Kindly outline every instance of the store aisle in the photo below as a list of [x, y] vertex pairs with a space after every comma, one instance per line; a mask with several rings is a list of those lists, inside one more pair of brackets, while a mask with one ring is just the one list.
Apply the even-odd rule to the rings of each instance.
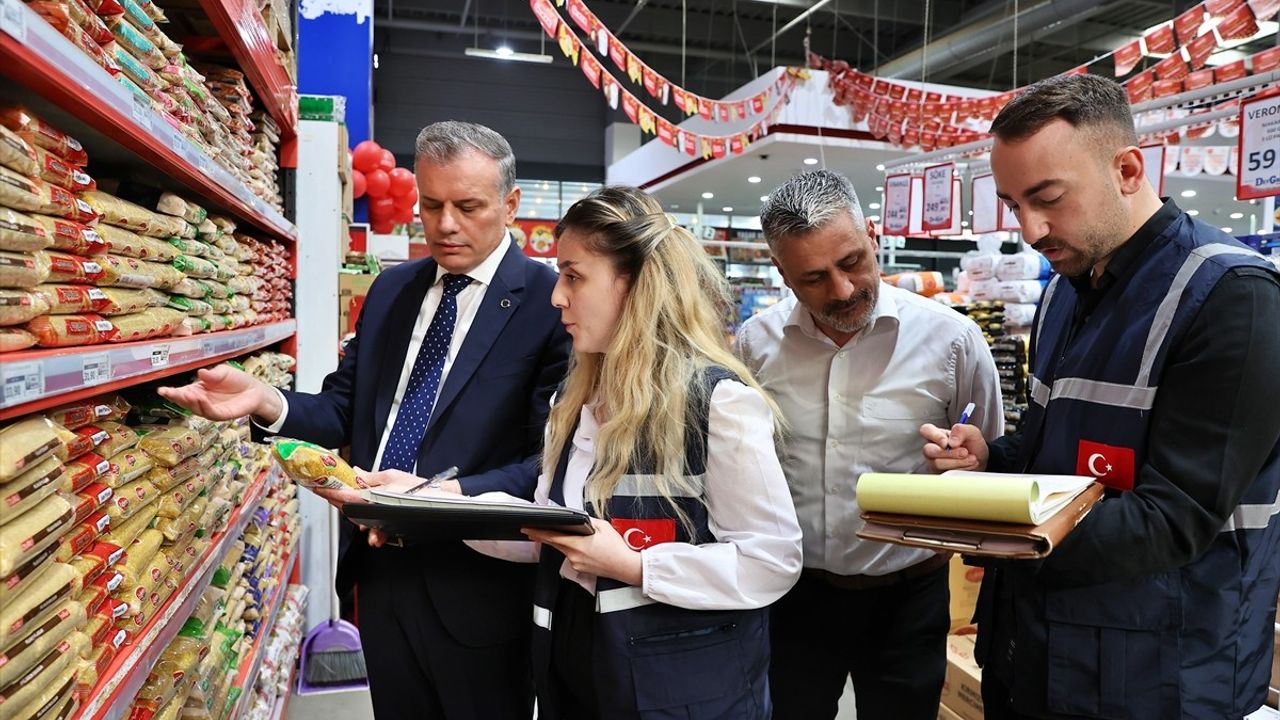
[[[359, 691], [302, 697], [296, 696], [290, 701], [286, 720], [371, 720], [373, 715], [369, 692]], [[856, 713], [853, 701], [852, 685], [848, 684], [841, 700], [839, 713], [836, 720], [856, 720]]]

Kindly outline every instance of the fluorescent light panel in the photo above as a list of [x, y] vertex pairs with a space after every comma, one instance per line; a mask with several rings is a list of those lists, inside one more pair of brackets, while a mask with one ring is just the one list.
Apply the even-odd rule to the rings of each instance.
[[469, 47], [465, 49], [465, 56], [478, 57], [492, 59], [548, 64], [553, 61], [553, 56], [545, 54], [526, 53], [511, 51], [505, 47], [503, 51], [481, 48]]

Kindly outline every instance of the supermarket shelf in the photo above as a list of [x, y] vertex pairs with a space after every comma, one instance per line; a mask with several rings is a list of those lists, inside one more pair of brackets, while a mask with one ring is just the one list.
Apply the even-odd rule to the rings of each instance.
[[4, 354], [0, 371], [0, 383], [4, 387], [0, 402], [0, 421], [61, 404], [202, 367], [280, 342], [295, 335], [296, 319], [269, 324], [194, 336], [163, 338], [127, 343], [25, 351]]
[[277, 55], [274, 41], [270, 36], [263, 18], [254, 0], [200, 0], [200, 4], [227, 45], [261, 101], [281, 129], [283, 140], [295, 136], [298, 116], [297, 93]]
[[235, 701], [232, 710], [227, 716], [230, 720], [238, 720], [245, 708], [246, 698], [252, 695], [252, 690], [264, 658], [263, 646], [278, 618], [289, 583], [288, 579], [293, 565], [297, 558], [297, 542], [290, 550], [278, 570], [280, 578], [271, 601], [267, 622], [261, 625], [250, 649], [249, 662], [241, 665], [232, 686], [242, 690]]
[[20, 0], [0, 0], [0, 64], [23, 69], [15, 79], [83, 122], [103, 132], [119, 144], [222, 209], [278, 239], [295, 242], [297, 234], [295, 226], [191, 142], [164, 115], [153, 110], [149, 101], [134, 95]]
[[100, 677], [106, 678], [90, 694], [91, 699], [82, 707], [78, 717], [88, 720], [121, 720], [127, 717], [133, 700], [159, 657], [180, 630], [231, 547], [243, 531], [274, 478], [281, 470], [274, 464], [256, 479], [246, 492], [244, 501], [238, 506], [225, 531], [212, 542], [197, 565], [197, 569], [177, 591]]
[[278, 696], [271, 715], [271, 720], [282, 720], [287, 717], [288, 709], [291, 699], [294, 694], [294, 690], [297, 678], [298, 666], [296, 661], [291, 670], [289, 680], [285, 692]]

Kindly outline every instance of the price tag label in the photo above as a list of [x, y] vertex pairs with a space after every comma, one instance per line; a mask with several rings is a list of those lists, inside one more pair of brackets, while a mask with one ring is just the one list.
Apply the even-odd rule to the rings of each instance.
[[130, 93], [131, 113], [133, 119], [143, 130], [150, 131], [152, 128], [152, 119], [154, 112], [151, 106], [150, 100], [134, 93]]
[[3, 405], [9, 406], [35, 399], [43, 395], [44, 391], [43, 365], [39, 362], [33, 361], [21, 363], [6, 363], [0, 373], [3, 380]]
[[152, 348], [151, 353], [151, 368], [160, 368], [169, 365], [169, 358], [170, 346], [166, 343]]
[[19, 0], [0, 0], [0, 30], [15, 38], [20, 43], [25, 44], [27, 39], [26, 24], [26, 16], [27, 10]]
[[1237, 199], [1242, 200], [1280, 195], [1280, 93], [1252, 98], [1241, 103], [1239, 147], [1237, 174]]
[[907, 174], [887, 176], [885, 181], [884, 220], [884, 230], [887, 235], [901, 235], [907, 233], [910, 222], [911, 190], [911, 177]]
[[82, 384], [87, 386], [99, 384], [109, 381], [111, 377], [111, 361], [108, 353], [97, 353], [84, 356], [82, 363]]
[[954, 173], [954, 163], [946, 163], [925, 168], [924, 174], [924, 186], [922, 228], [926, 231], [944, 230], [949, 228], [952, 214], [953, 194], [952, 178]]

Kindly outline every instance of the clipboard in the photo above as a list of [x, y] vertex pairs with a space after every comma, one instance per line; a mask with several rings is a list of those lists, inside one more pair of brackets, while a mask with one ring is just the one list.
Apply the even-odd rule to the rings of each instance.
[[899, 545], [954, 552], [964, 555], [1019, 559], [1037, 559], [1046, 557], [1079, 523], [1103, 497], [1105, 486], [1095, 483], [1075, 498], [1066, 506], [1040, 525], [1032, 525], [956, 519], [932, 516], [863, 512], [864, 527], [856, 533], [859, 538]]
[[425, 498], [411, 505], [396, 505], [369, 503], [345, 503], [342, 510], [348, 519], [360, 525], [383, 530], [391, 537], [411, 542], [438, 540], [529, 540], [519, 529], [532, 527], [579, 535], [589, 535], [595, 533], [590, 516], [583, 511], [553, 506], [527, 504], [430, 500]]

